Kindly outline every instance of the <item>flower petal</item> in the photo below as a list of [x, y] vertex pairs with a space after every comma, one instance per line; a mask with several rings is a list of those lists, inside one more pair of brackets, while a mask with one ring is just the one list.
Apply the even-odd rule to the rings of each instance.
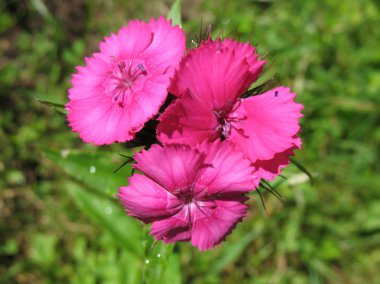
[[201, 143], [206, 140], [212, 141], [218, 138], [220, 134], [217, 130], [218, 122], [212, 110], [209, 105], [205, 104], [196, 97], [187, 96], [183, 99], [178, 99], [168, 107], [159, 119], [160, 121], [157, 127], [157, 136], [158, 140], [165, 144], [170, 144], [177, 143], [190, 145], [194, 145], [198, 143]]
[[249, 70], [250, 66], [247, 61], [246, 57], [242, 56], [238, 57], [235, 50], [227, 48], [218, 49], [213, 46], [204, 45], [188, 53], [182, 60], [180, 67], [173, 80], [171, 88], [171, 93], [181, 98], [188, 91], [192, 97], [196, 97], [205, 104], [212, 110], [223, 110], [231, 107], [234, 102], [254, 81]]
[[294, 149], [301, 149], [301, 139], [297, 137], [294, 137], [295, 141], [295, 145], [288, 149], [280, 153], [275, 154], [274, 158], [267, 160], [257, 160], [253, 165], [256, 169], [258, 177], [268, 180], [273, 180], [277, 175], [281, 174], [281, 169], [289, 165], [290, 161], [289, 157], [294, 155]]
[[303, 106], [294, 102], [295, 93], [291, 93], [289, 88], [280, 87], [260, 95], [251, 97], [243, 101], [236, 111], [236, 117], [242, 118], [238, 122], [234, 122], [231, 127], [231, 135], [227, 138], [240, 146], [242, 150], [250, 159], [254, 163], [258, 160], [267, 160], [271, 159], [278, 153], [280, 153], [292, 147], [296, 142], [294, 136], [300, 131], [299, 119], [302, 115], [300, 112]]
[[134, 136], [129, 135], [128, 131], [120, 131], [120, 129], [128, 130], [129, 126], [120, 127], [120, 123], [129, 124], [130, 120], [123, 120], [124, 110], [104, 99], [102, 95], [81, 99], [72, 100], [66, 105], [66, 109], [69, 111], [67, 118], [69, 125], [74, 132], [79, 132], [80, 136], [87, 144], [92, 142], [97, 145], [111, 144], [116, 141], [121, 142], [132, 139]]
[[95, 92], [95, 94], [99, 94], [103, 91], [102, 82], [103, 84], [105, 74], [108, 72], [109, 64], [105, 57], [99, 53], [95, 53], [92, 57], [85, 57], [86, 66], [77, 66], [76, 68], [78, 72], [75, 74], [73, 74], [71, 82], [73, 86], [69, 90], [69, 99], [81, 99], [93, 96]]
[[255, 47], [251, 46], [248, 42], [244, 43], [227, 38], [222, 41], [220, 38], [219, 38], [214, 41], [210, 39], [202, 42], [201, 45], [213, 46], [213, 48], [220, 49], [226, 48], [234, 50], [236, 58], [246, 58], [247, 62], [250, 66], [249, 70], [251, 74], [250, 79], [251, 81], [255, 81], [259, 76], [262, 70], [262, 69], [266, 62], [263, 60], [258, 60], [258, 55], [257, 55]]
[[198, 246], [200, 250], [205, 250], [213, 247], [223, 241], [228, 234], [236, 227], [237, 223], [241, 221], [246, 214], [248, 207], [243, 202], [248, 199], [240, 195], [237, 195], [232, 198], [227, 198], [214, 201], [215, 205], [214, 208], [206, 207], [197, 208], [193, 210], [193, 219], [192, 236], [191, 241], [194, 246]]
[[185, 191], [191, 188], [195, 181], [201, 168], [204, 167], [204, 161], [205, 155], [195, 149], [182, 145], [171, 145], [164, 147], [154, 144], [148, 151], [144, 150], [140, 153], [135, 153], [135, 159], [137, 163], [134, 167], [142, 172], [164, 188], [172, 192]]
[[129, 22], [128, 26], [121, 28], [116, 35], [112, 33], [110, 37], [105, 37], [103, 42], [100, 43], [100, 49], [102, 53], [110, 57], [114, 57], [121, 60], [126, 58], [137, 57], [142, 52], [152, 43], [154, 35], [149, 24], [143, 21], [133, 20]]
[[151, 65], [153, 69], [160, 73], [164, 73], [173, 76], [176, 68], [177, 68], [186, 48], [186, 39], [183, 30], [178, 26], [172, 27], [171, 20], [167, 20], [162, 16], [157, 19], [158, 20], [153, 19], [148, 23], [154, 35], [152, 42], [146, 50], [141, 54], [142, 58], [146, 58], [148, 65]]
[[147, 223], [173, 215], [180, 211], [182, 207], [182, 202], [175, 196], [147, 177], [139, 174], [136, 174], [129, 179], [130, 185], [126, 187], [120, 187], [118, 196], [129, 215], [137, 218]]
[[[156, 75], [149, 78], [146, 82], [142, 90], [136, 92], [132, 98], [130, 99], [129, 104], [125, 107], [126, 111], [124, 121], [125, 127], [119, 129], [125, 129], [134, 138], [135, 133], [142, 129], [144, 125], [147, 121], [155, 116], [158, 112], [160, 107], [164, 102], [167, 96], [167, 90], [170, 83], [170, 79], [168, 75]], [[129, 123], [132, 127], [127, 127]]]
[[189, 217], [187, 214], [187, 208], [183, 207], [177, 214], [163, 220], [156, 221], [152, 223], [151, 229], [151, 233], [154, 235], [156, 240], [162, 240], [166, 243], [170, 243], [178, 241], [189, 241], [191, 238], [191, 225], [189, 222]]
[[200, 176], [194, 189], [194, 192], [198, 198], [207, 195], [224, 194], [235, 193], [233, 192], [245, 193], [255, 189], [259, 183], [259, 179], [256, 175], [250, 161], [244, 157], [243, 153], [233, 146], [233, 144], [227, 141], [221, 142], [217, 141], [213, 143], [203, 143], [200, 147], [200, 151], [204, 151], [207, 155], [204, 163], [209, 166], [204, 168]]
[[[97, 145], [110, 144], [114, 142], [124, 142], [133, 139], [134, 135], [143, 127], [146, 121], [154, 116], [158, 111], [159, 106], [164, 102], [167, 94], [167, 88], [169, 84], [169, 77], [166, 75], [156, 76], [151, 77], [141, 90], [133, 94], [126, 100], [123, 108], [112, 102], [112, 98], [106, 96], [99, 90], [90, 97], [79, 98], [79, 96], [69, 102], [66, 107], [69, 111], [67, 118], [70, 126], [74, 132], [79, 132], [82, 139], [88, 143], [92, 142]], [[74, 87], [71, 89], [76, 93], [79, 91]]]

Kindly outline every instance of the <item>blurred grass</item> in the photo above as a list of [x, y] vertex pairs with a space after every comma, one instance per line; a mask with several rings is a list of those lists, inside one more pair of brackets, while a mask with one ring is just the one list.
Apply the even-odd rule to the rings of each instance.
[[[149, 275], [159, 275], [171, 283], [211, 283], [378, 283], [380, 260], [380, 111], [380, 48], [380, 6], [378, 1], [298, 0], [285, 1], [211, 0], [182, 1], [183, 26], [188, 35], [188, 45], [192, 46], [193, 35], [199, 32], [201, 18], [204, 26], [213, 23], [215, 36], [232, 34], [235, 38], [256, 44], [260, 54], [269, 53], [267, 57], [273, 64], [266, 76], [277, 74], [282, 85], [291, 86], [298, 94], [298, 101], [305, 105], [302, 129], [303, 149], [297, 152], [296, 159], [306, 165], [316, 178], [313, 188], [293, 164], [283, 173], [288, 179], [277, 188], [285, 199], [284, 205], [271, 195], [265, 194], [264, 198], [269, 216], [265, 214], [257, 194], [252, 194], [250, 213], [223, 245], [211, 252], [200, 253], [188, 244], [177, 244], [168, 265], [159, 265], [160, 244], [154, 245], [148, 264], [129, 253], [120, 238], [132, 235], [143, 227], [119, 213], [113, 196], [131, 170], [125, 167], [116, 174], [111, 173], [124, 161], [117, 153], [126, 153], [121, 144], [104, 147], [100, 151], [83, 143], [67, 128], [64, 115], [40, 103], [36, 99], [46, 100], [60, 104], [65, 102], [71, 74], [75, 66], [83, 63], [83, 57], [96, 50], [99, 41], [132, 18], [148, 19], [168, 12], [172, 1], [105, 1], [99, 0], [59, 1], [0, 1], [0, 150], [0, 283], [139, 283], [142, 269]], [[83, 165], [83, 170], [75, 168], [78, 163], [61, 165], [58, 159], [61, 154], [76, 153], [77, 148], [82, 151], [77, 158]], [[105, 212], [104, 216], [93, 212], [97, 208]], [[100, 164], [92, 175], [90, 167]], [[145, 245], [136, 240], [134, 246]], [[92, 198], [99, 207], [92, 207]]]

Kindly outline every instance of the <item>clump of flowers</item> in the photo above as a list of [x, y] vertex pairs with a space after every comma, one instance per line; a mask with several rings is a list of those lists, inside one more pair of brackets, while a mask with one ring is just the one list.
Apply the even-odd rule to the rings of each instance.
[[170, 105], [159, 119], [160, 123], [157, 128], [158, 138], [163, 144], [178, 143], [195, 145], [204, 141], [227, 140], [236, 145], [252, 163], [253, 167], [258, 171], [261, 178], [272, 179], [280, 173], [280, 169], [289, 163], [288, 156], [293, 149], [300, 147], [300, 141], [296, 135], [300, 129], [298, 121], [301, 116], [302, 105], [294, 102], [295, 94], [290, 92], [289, 88], [279, 87], [259, 95], [246, 98], [242, 97], [249, 87], [259, 77], [265, 62], [259, 59], [254, 47], [227, 39], [223, 41], [219, 39], [215, 41], [209, 39], [187, 54], [183, 59], [172, 83], [171, 93], [178, 98]]
[[134, 168], [140, 171], [129, 178], [129, 186], [120, 186], [118, 196], [127, 213], [145, 223], [152, 223], [150, 230], [156, 240], [167, 242], [188, 241], [201, 250], [211, 248], [223, 241], [226, 237], [245, 216], [248, 210], [246, 193], [255, 190], [262, 179], [271, 180], [281, 173], [281, 169], [288, 165], [294, 150], [301, 148], [301, 140], [297, 135], [300, 130], [299, 122], [302, 106], [294, 101], [296, 94], [282, 86], [258, 94], [249, 89], [262, 73], [266, 61], [260, 60], [254, 46], [227, 38], [212, 40], [210, 36], [185, 54], [185, 35], [179, 27], [161, 17], [148, 22], [132, 21], [115, 35], [106, 38], [100, 45], [100, 52], [86, 59], [86, 67], [77, 67], [78, 73], [73, 75], [67, 108], [69, 125], [85, 142], [101, 145], [117, 142], [135, 142], [146, 148], [134, 156]]

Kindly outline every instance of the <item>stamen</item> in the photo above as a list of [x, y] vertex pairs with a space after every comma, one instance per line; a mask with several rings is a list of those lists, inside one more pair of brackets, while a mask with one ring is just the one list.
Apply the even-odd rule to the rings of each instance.
[[[237, 113], [235, 112], [240, 106], [243, 100], [244, 99], [238, 99], [237, 98], [236, 103], [229, 102], [228, 105], [227, 110], [214, 110], [214, 113], [218, 120], [219, 124], [215, 129], [217, 131], [221, 132], [222, 136], [226, 139], [230, 134], [232, 128], [236, 130], [241, 134], [244, 135], [243, 130], [239, 128], [238, 128], [233, 124], [231, 123], [237, 123], [248, 118], [245, 116], [241, 116]], [[248, 136], [243, 136], [246, 137]]]
[[246, 135], [244, 131], [244, 129], [240, 128], [238, 128], [234, 125], [231, 126], [239, 133], [239, 134], [245, 138], [249, 138], [249, 135]]
[[[128, 61], [128, 65], [123, 61], [119, 61], [116, 66], [114, 70], [108, 73], [108, 80], [105, 81], [105, 86], [106, 90], [108, 90], [113, 102], [118, 103], [119, 107], [123, 108], [128, 95], [132, 93], [137, 80], [143, 77], [149, 75], [146, 69], [142, 63], [134, 64], [134, 60], [132, 59]], [[112, 61], [116, 62], [118, 60], [112, 56]]]
[[146, 75], [147, 73], [146, 69], [145, 68], [142, 64], [138, 64], [138, 68], [142, 73], [142, 74]]

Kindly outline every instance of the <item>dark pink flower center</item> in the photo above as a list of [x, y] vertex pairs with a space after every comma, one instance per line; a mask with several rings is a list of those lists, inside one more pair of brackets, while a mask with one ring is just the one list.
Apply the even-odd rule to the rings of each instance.
[[243, 116], [236, 112], [236, 111], [239, 107], [241, 104], [241, 99], [238, 99], [236, 103], [234, 104], [230, 103], [225, 109], [219, 110], [214, 110], [214, 113], [216, 117], [218, 122], [218, 127], [217, 125], [216, 130], [220, 132], [225, 139], [227, 139], [231, 132], [231, 128], [235, 128], [237, 131], [243, 135], [242, 129], [236, 127], [236, 123], [238, 123], [241, 121], [246, 119], [246, 116]]
[[114, 67], [112, 71], [108, 72], [108, 76], [103, 85], [107, 95], [111, 96], [113, 102], [118, 104], [119, 107], [123, 108], [126, 103], [130, 98], [132, 93], [139, 91], [142, 87], [142, 79], [148, 75], [148, 73], [143, 63], [132, 59], [128, 61], [130, 62], [121, 61], [117, 63]]
[[188, 204], [193, 202], [196, 201], [195, 197], [193, 193], [193, 189], [190, 185], [189, 187], [180, 188], [176, 188], [173, 193], [174, 194], [176, 195], [178, 199], [182, 201], [184, 204]]
[[198, 210], [205, 215], [207, 215], [205, 211], [206, 209], [210, 209], [212, 210], [216, 208], [216, 204], [214, 200], [211, 199], [208, 195], [204, 196], [201, 194], [202, 197], [198, 197], [195, 195], [192, 187], [187, 187], [189, 188], [176, 189], [173, 193], [176, 195], [178, 199], [182, 201], [184, 206], [186, 209], [186, 215], [189, 219], [190, 224], [194, 221], [192, 220], [194, 213], [193, 215], [193, 210]]

